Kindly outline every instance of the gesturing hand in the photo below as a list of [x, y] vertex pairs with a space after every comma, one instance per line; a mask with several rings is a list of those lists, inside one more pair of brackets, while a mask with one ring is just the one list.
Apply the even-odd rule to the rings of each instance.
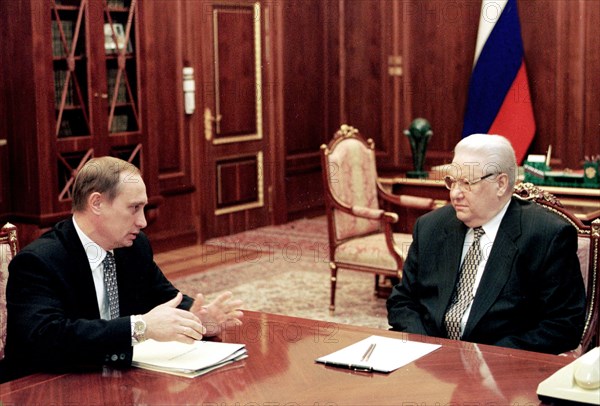
[[159, 341], [177, 341], [185, 343], [191, 343], [197, 340], [201, 340], [206, 331], [200, 319], [193, 313], [189, 311], [178, 309], [177, 306], [181, 303], [183, 296], [180, 291], [175, 298], [156, 307], [141, 317], [146, 323], [146, 337]]
[[239, 310], [243, 303], [241, 300], [231, 300], [232, 296], [232, 292], [225, 292], [220, 295], [208, 305], [204, 305], [205, 299], [201, 293], [197, 295], [190, 311], [198, 317], [206, 329], [205, 336], [212, 336], [218, 335], [223, 329], [228, 327], [242, 324], [240, 319], [243, 315], [243, 311]]

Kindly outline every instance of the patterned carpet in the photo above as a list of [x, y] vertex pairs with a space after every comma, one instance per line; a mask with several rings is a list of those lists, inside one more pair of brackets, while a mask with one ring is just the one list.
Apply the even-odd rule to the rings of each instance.
[[335, 314], [330, 317], [328, 309], [330, 293], [329, 271], [327, 259], [327, 241], [326, 218], [320, 217], [313, 219], [302, 219], [279, 226], [270, 226], [234, 235], [207, 241], [209, 247], [226, 255], [230, 262], [209, 268], [204, 272], [171, 280], [183, 292], [192, 295], [201, 291], [209, 300], [224, 290], [232, 291], [236, 297], [243, 300], [245, 309], [290, 315], [328, 321], [387, 329], [385, 300], [373, 295], [374, 278], [371, 274], [349, 271], [339, 271], [338, 277]]

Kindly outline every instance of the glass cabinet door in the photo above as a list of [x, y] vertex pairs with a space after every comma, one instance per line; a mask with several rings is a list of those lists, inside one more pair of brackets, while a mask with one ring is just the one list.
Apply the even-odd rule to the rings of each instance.
[[86, 14], [87, 0], [52, 0], [51, 14], [52, 48], [54, 79], [55, 111], [56, 124], [55, 134], [58, 138], [91, 136], [89, 103], [88, 102], [88, 51], [85, 40], [86, 36], [87, 22]]
[[138, 74], [136, 53], [137, 49], [136, 36], [137, 4], [136, 0], [105, 0], [104, 5], [104, 20], [103, 29], [106, 60], [106, 75], [108, 94], [107, 129], [110, 134], [133, 132], [139, 131], [140, 127], [138, 95]]
[[140, 167], [142, 146], [138, 55], [139, 49], [137, 30], [138, 0], [46, 0], [50, 3], [52, 60], [54, 89], [55, 133], [57, 160], [57, 183], [59, 204], [67, 204], [71, 197], [72, 185], [76, 174], [86, 161], [95, 156], [108, 155], [116, 156]]

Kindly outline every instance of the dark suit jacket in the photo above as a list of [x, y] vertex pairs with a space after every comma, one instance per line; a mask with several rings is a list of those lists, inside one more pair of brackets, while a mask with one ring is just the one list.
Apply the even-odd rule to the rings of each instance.
[[[575, 229], [559, 217], [534, 204], [513, 198], [501, 223], [480, 282], [463, 335], [461, 340], [550, 353], [558, 353], [576, 348], [583, 330], [585, 310], [585, 293], [577, 255], [577, 238]], [[389, 324], [396, 330], [438, 337], [447, 337], [443, 319], [451, 300], [458, 276], [462, 249], [467, 228], [456, 216], [454, 208], [450, 204], [418, 219], [413, 230], [413, 242], [403, 269], [403, 281], [394, 288], [387, 302]]]
[[[91, 271], [86, 254], [71, 219], [58, 223], [55, 227], [18, 253], [10, 263], [7, 290], [8, 323], [7, 327], [6, 364], [10, 378], [37, 371], [65, 371], [107, 365], [115, 367], [131, 365], [132, 354], [130, 315], [146, 313], [156, 306], [173, 298], [178, 292], [162, 273], [153, 260], [153, 254], [147, 237], [141, 232], [130, 247], [114, 249], [116, 263], [121, 317], [110, 321], [101, 320]], [[190, 309], [193, 300], [185, 295], [180, 308]]]

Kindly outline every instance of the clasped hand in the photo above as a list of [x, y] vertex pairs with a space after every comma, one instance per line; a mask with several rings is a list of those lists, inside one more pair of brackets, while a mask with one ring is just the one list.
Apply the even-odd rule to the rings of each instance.
[[146, 323], [146, 337], [159, 341], [177, 341], [187, 343], [202, 339], [203, 336], [216, 336], [225, 328], [232, 326], [240, 325], [243, 312], [239, 310], [242, 304], [242, 300], [231, 300], [232, 292], [223, 293], [210, 303], [205, 305], [205, 297], [201, 294], [197, 295], [193, 304], [189, 311], [177, 308], [184, 296], [179, 292], [174, 299], [156, 307], [142, 317]]

